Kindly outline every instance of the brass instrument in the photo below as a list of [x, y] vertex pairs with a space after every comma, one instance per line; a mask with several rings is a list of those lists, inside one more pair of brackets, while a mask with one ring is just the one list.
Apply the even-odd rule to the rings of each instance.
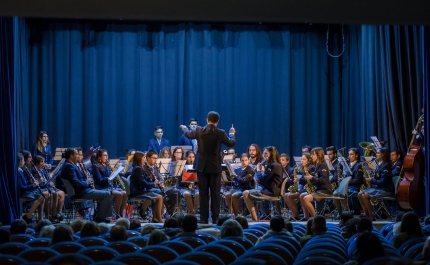
[[359, 145], [363, 148], [364, 154], [365, 157], [370, 156], [372, 156], [372, 153], [376, 153], [376, 149], [375, 144], [374, 144], [370, 142], [360, 142]]
[[370, 177], [369, 173], [365, 167], [365, 163], [362, 163], [363, 177], [364, 184], [361, 185], [360, 188], [361, 191], [367, 189], [367, 188], [371, 188], [371, 184], [370, 182], [366, 182], [366, 179], [370, 178]]
[[[298, 191], [298, 184], [297, 182], [293, 182], [295, 183], [288, 188], [289, 192], [293, 193], [297, 193]], [[294, 180], [298, 179], [297, 178], [297, 166], [295, 166], [293, 172]]]
[[90, 172], [86, 169], [85, 165], [81, 162], [78, 162], [77, 164], [84, 178], [87, 182], [89, 186], [93, 189], [95, 189], [94, 181], [92, 176]]
[[[304, 187], [309, 195], [310, 194], [311, 194], [315, 192], [315, 187], [312, 181], [310, 180], [308, 180], [306, 184], [305, 183]], [[303, 167], [305, 174], [305, 176], [309, 175], [308, 167], [306, 166]]]
[[43, 194], [42, 189], [41, 189], [39, 184], [36, 180], [33, 175], [28, 168], [24, 165], [22, 168], [22, 169], [27, 176], [32, 182], [36, 184], [36, 187], [40, 193], [43, 198], [46, 199], [45, 195]]

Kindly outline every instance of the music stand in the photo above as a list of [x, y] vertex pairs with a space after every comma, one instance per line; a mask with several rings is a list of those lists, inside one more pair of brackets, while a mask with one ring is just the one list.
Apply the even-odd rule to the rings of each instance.
[[340, 162], [343, 167], [343, 171], [345, 171], [348, 173], [344, 175], [348, 175], [351, 176], [352, 174], [352, 173], [349, 166], [348, 165], [344, 157], [338, 157], [339, 164]]
[[327, 154], [326, 156], [325, 154], [324, 159], [328, 167], [329, 171], [333, 171], [335, 170]]
[[225, 155], [223, 158], [223, 160], [226, 164], [227, 160], [229, 162], [234, 162], [234, 158], [233, 160], [234, 155]]
[[111, 182], [120, 172], [122, 172], [124, 168], [123, 166], [119, 166], [118, 169], [109, 176], [108, 178]]
[[182, 205], [180, 196], [179, 187], [178, 189], [179, 182], [178, 180], [180, 176], [181, 176], [185, 166], [186, 160], [179, 160], [177, 161], [173, 161], [170, 163], [169, 172], [172, 178], [175, 178], [175, 185], [177, 197], [177, 202], [174, 209], [173, 208], [172, 215], [176, 213], [181, 213], [182, 211], [182, 206], [178, 205]]
[[294, 162], [295, 162], [297, 166], [301, 166], [301, 157], [293, 156]]
[[160, 174], [170, 174], [170, 168], [171, 158], [157, 158], [156, 163], [157, 166]]

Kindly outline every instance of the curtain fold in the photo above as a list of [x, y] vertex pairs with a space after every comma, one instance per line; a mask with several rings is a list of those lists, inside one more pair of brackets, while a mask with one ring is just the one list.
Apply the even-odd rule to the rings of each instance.
[[18, 215], [18, 193], [16, 177], [17, 176], [16, 133], [16, 107], [15, 105], [16, 99], [14, 83], [14, 54], [14, 23], [13, 18], [6, 18], [0, 17], [0, 93], [0, 107], [1, 111], [0, 118], [0, 130], [2, 134], [0, 142], [0, 171], [0, 221], [4, 224], [10, 224]]

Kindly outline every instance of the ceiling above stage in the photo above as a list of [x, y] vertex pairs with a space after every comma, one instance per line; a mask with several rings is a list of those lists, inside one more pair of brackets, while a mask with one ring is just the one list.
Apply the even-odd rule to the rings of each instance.
[[391, 24], [430, 25], [430, 1], [425, 0], [289, 0], [168, 0], [0, 0], [0, 16], [44, 17], [49, 18], [110, 19], [157, 21], [217, 22], [288, 23], [375, 24]]

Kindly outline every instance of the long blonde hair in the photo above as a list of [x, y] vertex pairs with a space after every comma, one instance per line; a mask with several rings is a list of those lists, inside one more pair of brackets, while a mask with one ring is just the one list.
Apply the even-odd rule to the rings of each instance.
[[[34, 142], [37, 144], [38, 148], [39, 151], [42, 152], [43, 144], [43, 136], [44, 134], [49, 135], [44, 131], [40, 131], [38, 135], [38, 137], [36, 141]], [[47, 144], [50, 144], [49, 137], [47, 140]]]

